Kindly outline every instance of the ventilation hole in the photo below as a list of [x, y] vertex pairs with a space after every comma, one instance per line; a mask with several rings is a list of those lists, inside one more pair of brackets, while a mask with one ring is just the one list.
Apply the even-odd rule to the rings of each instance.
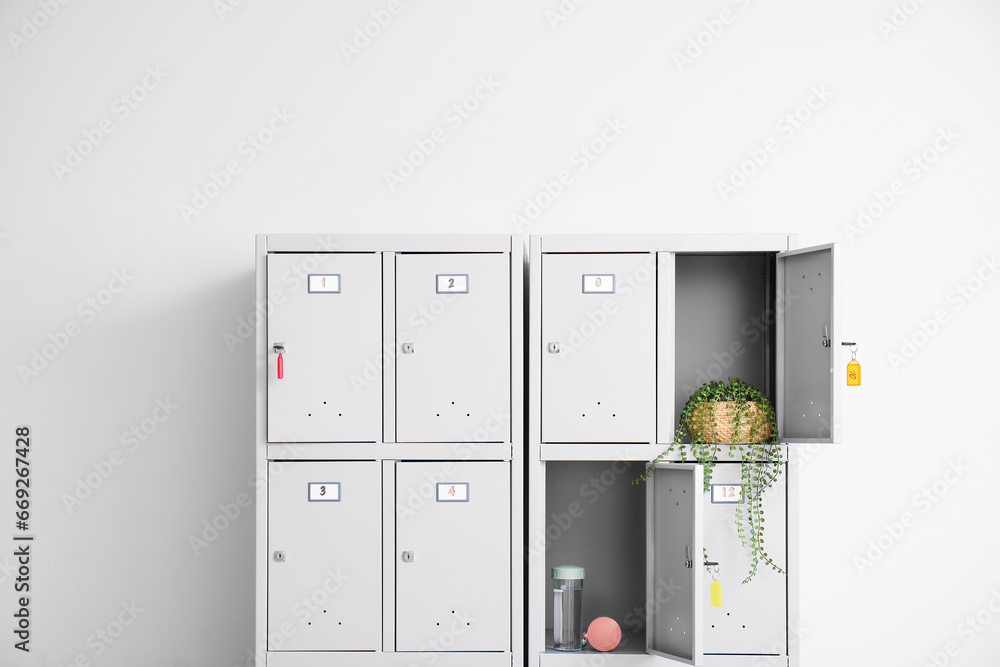
[[453, 613], [454, 615], [455, 611], [453, 609], [451, 613]]
[[747, 627], [744, 625], [741, 627], [744, 629]]
[[323, 612], [324, 614], [327, 613], [327, 610], [324, 609]]
[[470, 413], [467, 413], [467, 417], [471, 416], [470, 415]]
[[714, 624], [710, 627], [715, 628], [715, 625]]
[[452, 401], [451, 404], [454, 405], [455, 403], [455, 401]]
[[342, 413], [337, 413], [339, 414], [337, 415], [342, 417]]
[[311, 417], [311, 413], [308, 413], [308, 416]]
[[439, 412], [438, 414], [436, 414], [437, 417], [441, 417], [440, 416]]
[[342, 624], [342, 622], [338, 622], [338, 626], [341, 626]]
[[598, 400], [597, 405], [599, 405], [602, 403], [599, 401]]
[[732, 614], [727, 612], [727, 616], [732, 616], [730, 615]]
[[616, 414], [614, 413], [611, 415], [614, 417], [616, 417]]
[[439, 621], [438, 623], [436, 623], [437, 626], [441, 626], [440, 625]]
[[582, 413], [582, 416], [585, 417], [586, 416], [585, 413]]
[[311, 622], [308, 622], [308, 625], [311, 626]]
[[472, 624], [468, 622], [467, 621], [467, 626], [469, 626]]
[[327, 401], [323, 401], [323, 404], [326, 405], [327, 403]]

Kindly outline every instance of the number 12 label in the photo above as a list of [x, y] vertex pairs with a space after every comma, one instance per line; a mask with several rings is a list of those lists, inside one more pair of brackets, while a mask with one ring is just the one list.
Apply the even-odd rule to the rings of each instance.
[[468, 274], [436, 274], [436, 293], [469, 293], [469, 278]]
[[724, 484], [711, 484], [711, 503], [738, 504], [742, 503], [742, 485]]
[[340, 482], [312, 482], [308, 484], [308, 498], [309, 502], [340, 502]]

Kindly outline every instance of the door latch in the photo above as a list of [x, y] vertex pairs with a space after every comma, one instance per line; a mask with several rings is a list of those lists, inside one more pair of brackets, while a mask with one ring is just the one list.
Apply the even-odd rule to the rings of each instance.
[[283, 342], [275, 342], [272, 347], [274, 352], [278, 354], [277, 361], [277, 379], [283, 379], [283, 353], [285, 350], [285, 346]]
[[824, 326], [824, 333], [823, 337], [822, 342], [823, 347], [828, 348], [832, 345], [829, 336], [828, 326]]
[[401, 346], [401, 350], [403, 354], [410, 354], [414, 353], [414, 347], [413, 343], [409, 342], [404, 342]]
[[560, 344], [557, 342], [550, 342], [547, 347], [549, 353], [560, 353]]
[[414, 551], [402, 551], [402, 562], [414, 562]]
[[691, 550], [690, 546], [686, 546], [685, 549], [686, 554], [685, 567], [689, 569], [693, 568], [693, 562], [691, 556]]
[[274, 552], [273, 557], [275, 562], [286, 562], [286, 552], [282, 550], [278, 550]]

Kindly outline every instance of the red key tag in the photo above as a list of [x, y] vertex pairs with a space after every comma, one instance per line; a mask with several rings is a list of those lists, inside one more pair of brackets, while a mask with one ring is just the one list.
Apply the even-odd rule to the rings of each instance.
[[283, 379], [283, 356], [279, 351], [277, 361], [277, 379]]

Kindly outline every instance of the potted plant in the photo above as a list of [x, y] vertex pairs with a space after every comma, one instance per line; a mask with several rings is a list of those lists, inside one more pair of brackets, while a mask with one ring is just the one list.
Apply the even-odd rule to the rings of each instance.
[[765, 520], [763, 505], [764, 494], [782, 472], [782, 449], [778, 440], [774, 406], [763, 392], [739, 379], [730, 378], [728, 382], [712, 381], [701, 386], [688, 400], [681, 414], [674, 440], [670, 447], [653, 460], [636, 483], [647, 480], [654, 472], [655, 464], [674, 452], [678, 453], [682, 461], [694, 460], [704, 466], [704, 491], [710, 492], [712, 473], [723, 445], [730, 445], [728, 456], [734, 459], [739, 453], [744, 504], [736, 507], [735, 514], [737, 530], [744, 547], [750, 548], [752, 560], [749, 573], [742, 583], [750, 582], [762, 563], [778, 572], [783, 572], [766, 551], [764, 537]]

